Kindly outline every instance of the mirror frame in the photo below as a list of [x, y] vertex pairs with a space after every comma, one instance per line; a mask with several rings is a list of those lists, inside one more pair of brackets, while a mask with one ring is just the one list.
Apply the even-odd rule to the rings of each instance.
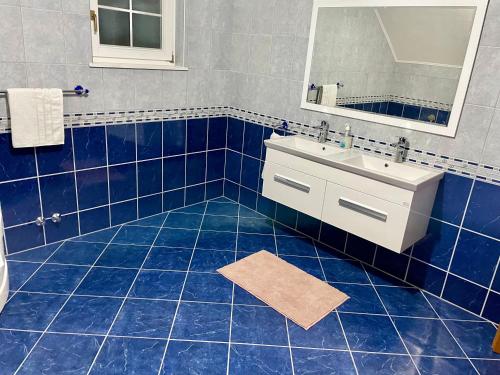
[[[396, 127], [451, 137], [455, 137], [463, 107], [479, 43], [486, 12], [488, 0], [359, 0], [355, 1], [349, 0], [314, 0], [311, 21], [301, 103], [301, 108], [346, 117], [363, 120]], [[477, 7], [475, 14], [468, 45], [452, 108], [447, 127], [403, 118], [386, 116], [373, 113], [338, 107], [331, 107], [307, 102], [307, 98], [315, 37], [318, 12], [320, 8], [345, 7], [425, 7]]]

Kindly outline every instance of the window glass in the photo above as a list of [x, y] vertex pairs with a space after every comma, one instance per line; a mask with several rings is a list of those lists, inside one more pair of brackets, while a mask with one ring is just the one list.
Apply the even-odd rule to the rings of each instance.
[[98, 5], [103, 6], [117, 7], [118, 8], [129, 9], [129, 0], [98, 0]]
[[161, 0], [133, 0], [132, 3], [132, 9], [134, 10], [152, 13], [161, 14]]
[[161, 17], [143, 15], [141, 14], [133, 14], [133, 47], [156, 48], [161, 48]]
[[130, 46], [130, 40], [129, 13], [125, 12], [110, 10], [101, 8], [99, 11], [99, 31], [100, 43], [103, 44], [123, 46]]

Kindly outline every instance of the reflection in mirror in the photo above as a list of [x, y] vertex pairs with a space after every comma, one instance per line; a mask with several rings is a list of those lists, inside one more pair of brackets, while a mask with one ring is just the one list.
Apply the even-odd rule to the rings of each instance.
[[457, 91], [475, 17], [476, 7], [443, 7], [395, 6], [391, 7], [320, 7], [318, 10], [308, 85], [307, 102], [329, 107], [337, 107], [418, 121], [424, 126], [433, 125], [447, 126]]

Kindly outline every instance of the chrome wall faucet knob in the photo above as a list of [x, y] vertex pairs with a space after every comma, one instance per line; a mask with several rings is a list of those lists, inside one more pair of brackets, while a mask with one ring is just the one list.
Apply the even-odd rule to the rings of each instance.
[[319, 129], [318, 140], [319, 143], [325, 143], [327, 140], [328, 135], [329, 131], [329, 124], [327, 121], [323, 120], [320, 125], [313, 128], [314, 129]]
[[406, 137], [398, 137], [398, 141], [394, 143], [391, 143], [390, 146], [396, 148], [394, 156], [394, 162], [399, 163], [401, 163], [406, 160], [407, 155], [408, 151], [408, 145], [409, 143]]
[[60, 223], [62, 219], [60, 213], [53, 213], [51, 217], [52, 222], [55, 223]]
[[45, 219], [42, 217], [40, 216], [35, 219], [35, 224], [38, 226], [43, 226], [45, 223]]

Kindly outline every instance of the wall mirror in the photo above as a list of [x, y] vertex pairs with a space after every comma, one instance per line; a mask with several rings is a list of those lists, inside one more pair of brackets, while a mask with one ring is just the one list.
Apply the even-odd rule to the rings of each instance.
[[314, 0], [302, 98], [302, 108], [452, 137], [455, 136], [478, 46], [488, 0]]

